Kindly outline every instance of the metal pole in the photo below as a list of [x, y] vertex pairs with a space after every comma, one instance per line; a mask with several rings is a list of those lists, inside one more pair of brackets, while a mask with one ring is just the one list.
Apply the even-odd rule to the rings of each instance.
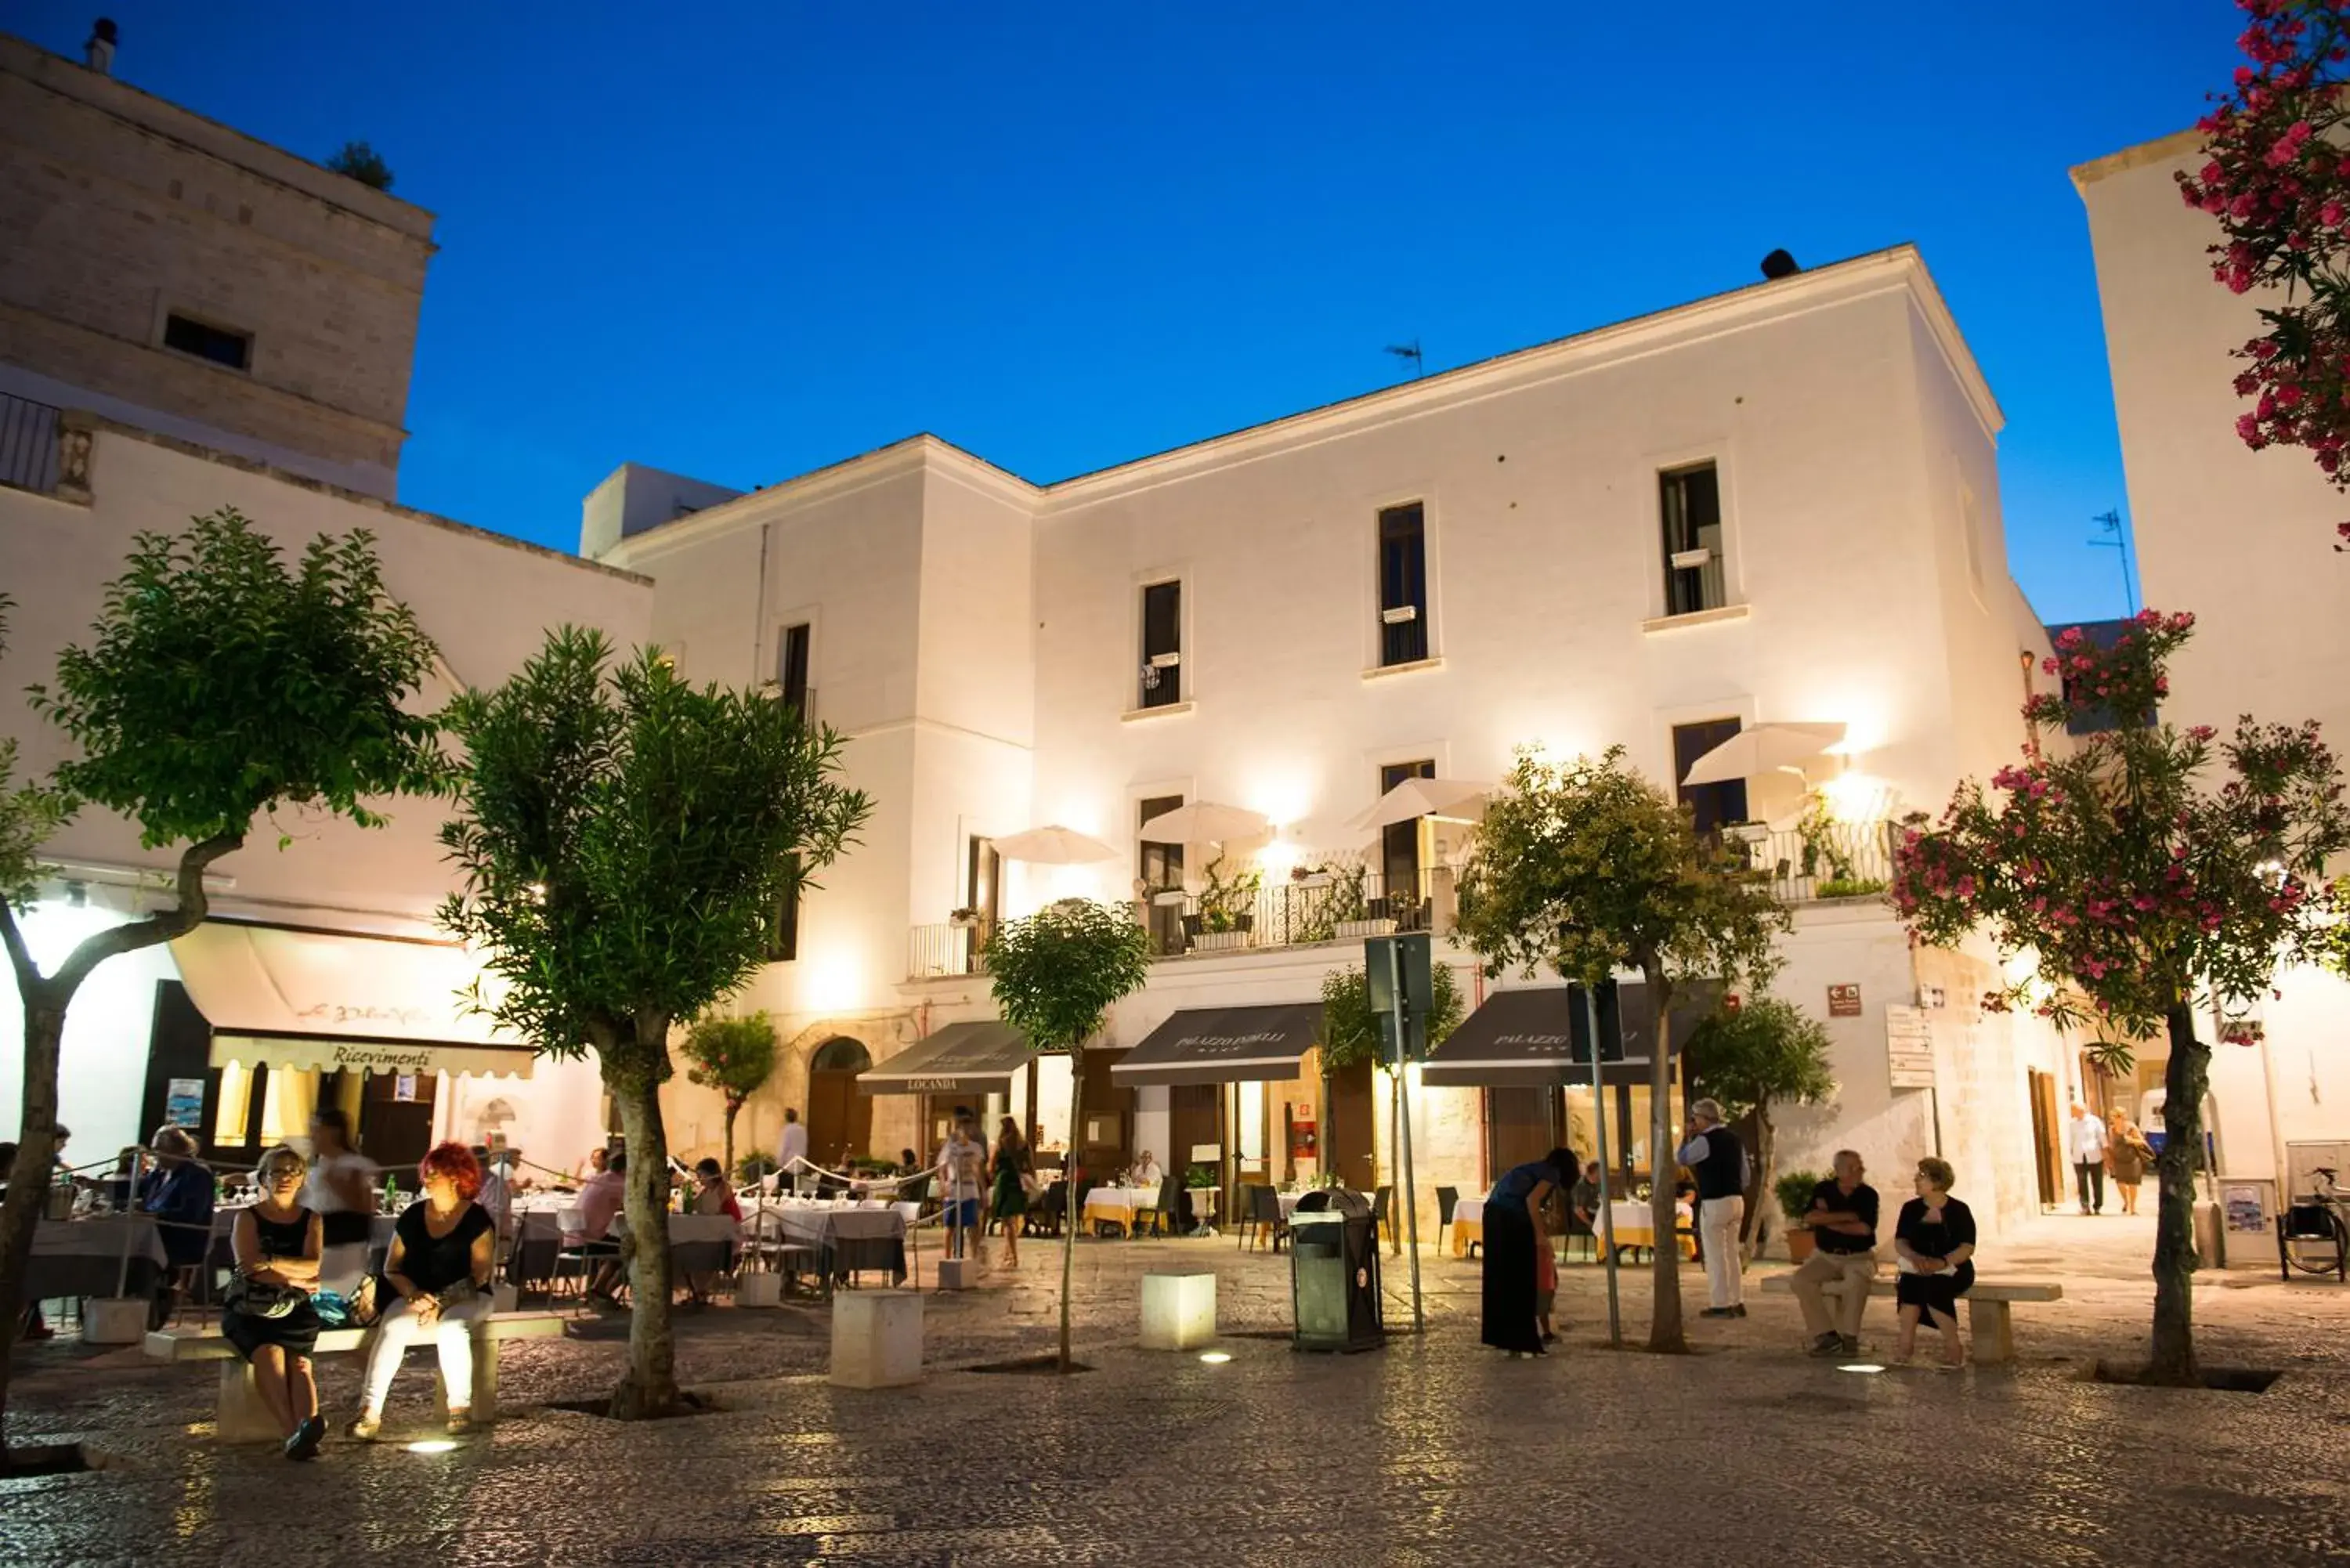
[[1613, 1234], [1607, 1128], [1607, 1110], [1602, 1081], [1600, 1033], [1595, 990], [1586, 984], [1583, 989], [1590, 1047], [1596, 1134], [1599, 1168], [1599, 1232], [1607, 1279], [1610, 1345], [1618, 1347], [1622, 1345], [1617, 1253]]
[[1416, 1228], [1416, 1198], [1411, 1155], [1409, 1097], [1405, 1083], [1408, 1005], [1393, 945], [1388, 948], [1392, 993], [1395, 999], [1395, 1073], [1399, 1106], [1398, 1139], [1403, 1185], [1404, 1231], [1409, 1253], [1414, 1332], [1424, 1334], [1424, 1312]]

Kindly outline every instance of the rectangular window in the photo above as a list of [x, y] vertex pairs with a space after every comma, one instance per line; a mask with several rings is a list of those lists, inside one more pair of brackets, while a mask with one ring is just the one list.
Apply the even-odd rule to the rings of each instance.
[[[1426, 929], [1426, 921], [1421, 918], [1423, 902], [1421, 842], [1424, 819], [1416, 818], [1382, 828], [1382, 898], [1384, 901], [1384, 917], [1397, 920], [1399, 930]], [[1380, 770], [1380, 791], [1382, 795], [1409, 779], [1436, 777], [1432, 760], [1384, 765]]]
[[969, 840], [966, 885], [966, 907], [977, 912], [981, 922], [982, 940], [999, 924], [1001, 909], [1002, 858], [992, 838], [973, 836]]
[[1748, 820], [1747, 782], [1743, 778], [1691, 785], [1679, 783], [1702, 756], [1740, 733], [1741, 721], [1731, 718], [1674, 726], [1672, 734], [1677, 801], [1690, 809], [1696, 829], [1701, 835], [1712, 833], [1724, 825]]
[[771, 919], [764, 958], [767, 962], [793, 961], [796, 956], [796, 945], [800, 914], [800, 896], [796, 888], [780, 898]]
[[1679, 615], [1722, 607], [1726, 603], [1722, 557], [1722, 535], [1718, 476], [1715, 465], [1710, 462], [1659, 474], [1666, 614]]
[[239, 370], [249, 370], [252, 342], [251, 335], [215, 327], [173, 312], [167, 316], [163, 343], [169, 348]]
[[781, 700], [805, 721], [809, 717], [809, 674], [811, 626], [802, 623], [785, 627], [780, 635], [777, 650], [776, 681]]
[[1149, 585], [1142, 589], [1142, 638], [1138, 708], [1148, 709], [1175, 704], [1181, 700], [1180, 606], [1181, 583], [1170, 581]]
[[[1139, 844], [1139, 876], [1151, 892], [1180, 890], [1184, 882], [1184, 846], [1180, 844], [1161, 844], [1144, 841]], [[1185, 803], [1182, 795], [1144, 799], [1138, 807], [1138, 826], [1147, 824], [1156, 817], [1181, 807]]]
[[1424, 509], [1419, 502], [1381, 509], [1378, 514], [1380, 663], [1382, 667], [1419, 661], [1430, 658]]

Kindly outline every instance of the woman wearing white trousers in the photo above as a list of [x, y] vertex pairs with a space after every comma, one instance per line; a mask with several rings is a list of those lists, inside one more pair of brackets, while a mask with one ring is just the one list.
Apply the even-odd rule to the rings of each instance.
[[1747, 1168], [1743, 1145], [1725, 1124], [1721, 1105], [1709, 1098], [1697, 1100], [1690, 1108], [1690, 1136], [1678, 1152], [1679, 1160], [1695, 1174], [1698, 1185], [1698, 1221], [1711, 1301], [1700, 1315], [1711, 1317], [1745, 1317], [1742, 1297], [1742, 1257], [1741, 1242]]
[[406, 1349], [428, 1334], [434, 1338], [449, 1407], [447, 1431], [456, 1435], [470, 1430], [473, 1383], [473, 1324], [491, 1311], [490, 1287], [494, 1263], [495, 1227], [485, 1210], [473, 1200], [484, 1181], [481, 1167], [466, 1146], [451, 1142], [434, 1147], [417, 1168], [425, 1197], [400, 1214], [386, 1262], [384, 1281], [400, 1298], [383, 1313], [369, 1352], [362, 1409], [349, 1429], [354, 1438], [372, 1438], [380, 1428], [382, 1407]]

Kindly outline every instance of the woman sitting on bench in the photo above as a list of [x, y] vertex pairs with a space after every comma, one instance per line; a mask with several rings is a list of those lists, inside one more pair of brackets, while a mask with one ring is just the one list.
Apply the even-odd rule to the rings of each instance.
[[380, 1428], [382, 1407], [407, 1347], [429, 1334], [434, 1337], [449, 1408], [447, 1430], [453, 1435], [470, 1431], [473, 1383], [473, 1325], [491, 1311], [490, 1284], [494, 1264], [495, 1229], [487, 1212], [473, 1200], [484, 1182], [481, 1167], [465, 1145], [446, 1141], [432, 1149], [417, 1168], [424, 1197], [400, 1215], [385, 1264], [384, 1282], [399, 1297], [382, 1314], [368, 1355], [363, 1406], [349, 1432], [359, 1440], [373, 1438]]
[[286, 1457], [298, 1461], [314, 1459], [324, 1433], [311, 1358], [322, 1324], [307, 1295], [317, 1284], [323, 1242], [320, 1219], [297, 1201], [307, 1172], [303, 1158], [283, 1144], [264, 1154], [255, 1172], [264, 1196], [236, 1215], [231, 1235], [235, 1274], [223, 1314], [222, 1333], [252, 1366], [256, 1391], [282, 1428]]

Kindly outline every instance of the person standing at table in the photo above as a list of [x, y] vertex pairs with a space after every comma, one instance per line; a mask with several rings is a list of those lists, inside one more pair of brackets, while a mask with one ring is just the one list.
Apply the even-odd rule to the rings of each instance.
[[795, 1190], [806, 1160], [809, 1145], [807, 1128], [801, 1123], [797, 1109], [786, 1108], [777, 1149], [779, 1185], [785, 1190]]
[[[1699, 1229], [1711, 1303], [1700, 1315], [1715, 1318], [1744, 1317], [1741, 1236], [1747, 1171], [1746, 1153], [1741, 1140], [1725, 1124], [1720, 1103], [1704, 1097], [1690, 1106], [1690, 1136], [1678, 1152], [1678, 1158], [1697, 1177]], [[1658, 1239], [1659, 1247], [1675, 1245], [1671, 1236]]]
[[161, 1329], [209, 1253], [216, 1195], [214, 1173], [197, 1158], [198, 1147], [195, 1138], [182, 1127], [168, 1125], [156, 1130], [151, 1140], [158, 1165], [142, 1184], [139, 1206], [158, 1221], [160, 1239], [173, 1277], [161, 1287], [150, 1314], [150, 1328]]
[[[304, 1462], [315, 1457], [324, 1434], [311, 1359], [322, 1324], [307, 1294], [317, 1282], [323, 1247], [321, 1220], [300, 1202], [307, 1164], [293, 1148], [280, 1144], [263, 1156], [255, 1171], [262, 1197], [237, 1213], [231, 1232], [232, 1257], [238, 1278], [224, 1308], [220, 1331], [252, 1367], [255, 1389], [280, 1426], [286, 1457]], [[301, 1300], [273, 1314], [254, 1309], [262, 1294], [276, 1297], [287, 1291], [303, 1292]]]
[[[948, 1230], [948, 1257], [964, 1258], [971, 1244], [967, 1237], [978, 1225], [983, 1177], [988, 1152], [976, 1137], [974, 1120], [968, 1111], [959, 1110], [948, 1139], [941, 1145], [936, 1163], [944, 1209], [942, 1222]], [[981, 1248], [982, 1267], [986, 1263]]]
[[1543, 1273], [1541, 1260], [1551, 1248], [1544, 1223], [1547, 1202], [1574, 1180], [1578, 1163], [1573, 1151], [1560, 1147], [1538, 1161], [1514, 1167], [1496, 1182], [1483, 1206], [1482, 1282], [1481, 1336], [1483, 1344], [1507, 1351], [1513, 1357], [1543, 1355], [1547, 1331], [1540, 1293]]
[[[1815, 1251], [1791, 1276], [1792, 1292], [1799, 1301], [1813, 1355], [1853, 1355], [1858, 1352], [1858, 1333], [1876, 1270], [1875, 1242], [1880, 1206], [1877, 1192], [1862, 1179], [1866, 1168], [1858, 1152], [1846, 1149], [1834, 1155], [1833, 1177], [1815, 1185], [1803, 1220], [1814, 1237]], [[1825, 1299], [1825, 1285], [1842, 1281], [1841, 1293], [1833, 1317]]]
[[375, 1209], [376, 1167], [354, 1147], [348, 1116], [340, 1107], [329, 1106], [315, 1111], [308, 1125], [313, 1156], [303, 1192], [303, 1206], [320, 1219], [324, 1246], [317, 1278], [318, 1289], [348, 1298], [367, 1271]]
[[400, 1215], [384, 1270], [384, 1281], [399, 1297], [380, 1318], [368, 1355], [362, 1407], [349, 1431], [364, 1441], [377, 1435], [385, 1401], [407, 1347], [429, 1334], [435, 1339], [448, 1407], [446, 1428], [453, 1436], [470, 1431], [473, 1377], [473, 1324], [489, 1314], [495, 1245], [494, 1224], [473, 1199], [480, 1188], [482, 1171], [466, 1146], [447, 1141], [430, 1150], [417, 1168], [424, 1196]]
[[1003, 1116], [992, 1160], [993, 1182], [990, 1225], [1002, 1225], [1006, 1245], [1002, 1264], [1007, 1268], [1018, 1268], [1017, 1244], [1028, 1206], [1027, 1181], [1033, 1179], [1033, 1157], [1014, 1116]]

